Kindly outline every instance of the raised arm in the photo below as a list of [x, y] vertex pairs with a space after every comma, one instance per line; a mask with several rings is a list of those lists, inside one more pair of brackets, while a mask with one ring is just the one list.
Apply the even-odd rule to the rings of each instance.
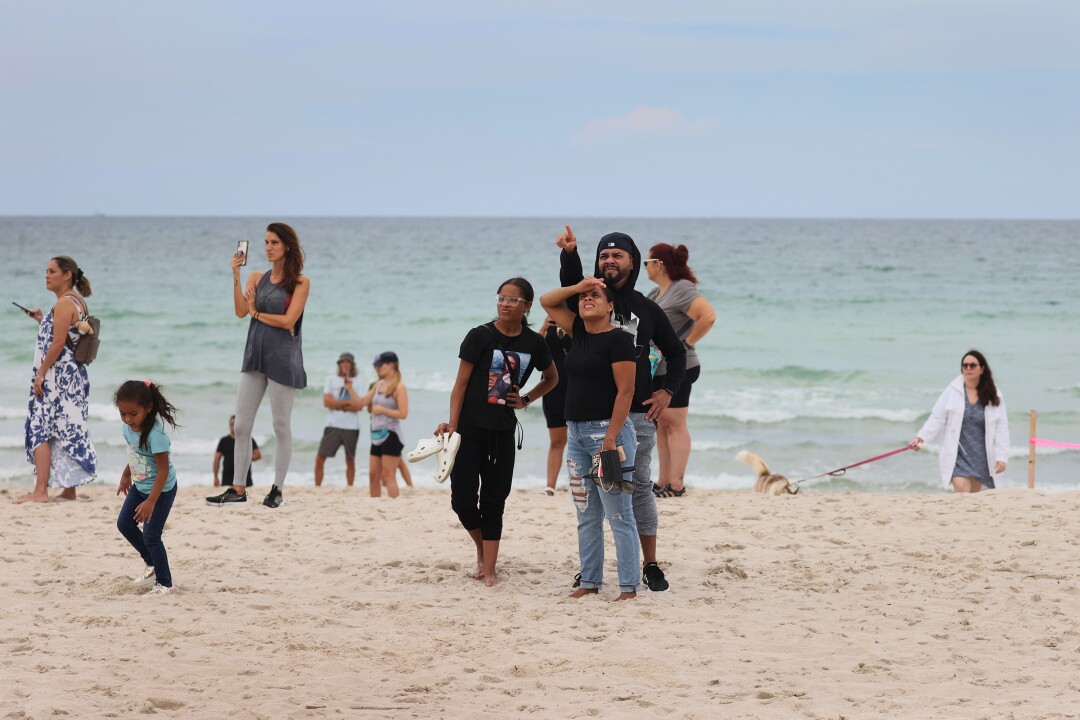
[[541, 305], [546, 312], [567, 335], [572, 337], [574, 319], [578, 316], [566, 306], [568, 300], [596, 287], [606, 287], [602, 279], [590, 276], [579, 280], [576, 284], [553, 289], [541, 296], [540, 301]]
[[[241, 279], [241, 273], [240, 269], [244, 260], [244, 256], [233, 254], [231, 260], [232, 282], [234, 305], [234, 311], [237, 317], [241, 318], [245, 317], [249, 314], [249, 310], [245, 295], [245, 288], [242, 284]], [[261, 272], [253, 272], [248, 276], [247, 290], [252, 290], [262, 274]]]
[[562, 286], [568, 286], [575, 285], [583, 279], [582, 264], [577, 249], [577, 239], [569, 225], [565, 225], [565, 232], [561, 233], [556, 241], [557, 246], [561, 248], [560, 259], [560, 282]]

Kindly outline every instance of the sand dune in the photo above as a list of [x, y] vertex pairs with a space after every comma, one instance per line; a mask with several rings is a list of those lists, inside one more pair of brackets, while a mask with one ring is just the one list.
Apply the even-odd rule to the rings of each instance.
[[[499, 585], [490, 590], [466, 576], [473, 554], [442, 490], [420, 491], [395, 502], [370, 500], [361, 490], [293, 488], [278, 512], [256, 504], [218, 509], [202, 504], [207, 488], [182, 488], [165, 535], [179, 595], [146, 599], [128, 581], [142, 565], [114, 528], [119, 499], [102, 484], [75, 503], [12, 507], [15, 490], [0, 491], [0, 718], [103, 718], [147, 714], [180, 718], [576, 718], [581, 717], [746, 718], [1051, 718], [1080, 717], [1080, 543], [1076, 530], [1080, 493], [994, 492], [975, 496], [806, 493], [792, 499], [694, 490], [686, 498], [661, 501], [661, 557], [673, 590], [613, 605], [616, 585], [580, 602], [565, 598], [577, 564], [573, 509], [564, 491], [555, 500], [516, 490], [509, 499]], [[613, 548], [609, 538], [607, 576], [615, 579]]]

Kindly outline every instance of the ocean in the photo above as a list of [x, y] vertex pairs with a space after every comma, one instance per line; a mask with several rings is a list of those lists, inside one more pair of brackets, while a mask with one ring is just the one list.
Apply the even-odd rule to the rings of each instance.
[[[1027, 486], [1029, 410], [1038, 409], [1039, 437], [1080, 443], [1080, 332], [1080, 286], [1075, 279], [1078, 221], [1006, 221], [450, 218], [220, 218], [0, 217], [6, 311], [0, 320], [0, 486], [32, 487], [33, 476], [22, 447], [36, 328], [10, 301], [47, 310], [55, 298], [44, 289], [44, 267], [54, 255], [72, 255], [92, 282], [91, 311], [102, 319], [102, 347], [91, 376], [91, 432], [99, 453], [99, 483], [117, 483], [126, 461], [121, 426], [110, 396], [123, 380], [152, 378], [182, 413], [172, 449], [181, 484], [210, 485], [213, 452], [231, 414], [248, 321], [233, 315], [229, 261], [238, 239], [252, 242], [250, 268], [266, 268], [261, 243], [266, 222], [281, 219], [299, 230], [313, 287], [303, 328], [308, 388], [298, 393], [293, 417], [294, 453], [288, 485], [313, 485], [313, 461], [325, 418], [320, 392], [341, 351], [354, 352], [366, 383], [374, 378], [369, 360], [384, 349], [397, 352], [411, 400], [404, 441], [408, 449], [446, 418], [460, 341], [471, 327], [494, 318], [496, 290], [503, 279], [522, 274], [540, 294], [558, 284], [557, 234], [569, 222], [578, 236], [589, 268], [596, 239], [615, 229], [631, 234], [644, 252], [657, 241], [687, 245], [701, 291], [718, 312], [717, 324], [698, 346], [703, 372], [694, 389], [688, 418], [694, 445], [686, 480], [689, 488], [747, 489], [754, 483], [749, 468], [733, 459], [739, 449], [752, 449], [788, 478], [805, 478], [907, 445], [971, 346], [986, 353], [1009, 411], [1012, 450], [1005, 487]], [[807, 491], [940, 492], [935, 444], [920, 453], [907, 452], [806, 486]], [[515, 486], [539, 488], [544, 484], [547, 432], [538, 407], [520, 414], [526, 439], [516, 465]], [[1080, 453], [1039, 448], [1036, 487], [1058, 491], [1080, 486]], [[254, 428], [265, 458], [254, 466], [256, 485], [271, 484], [273, 440], [267, 401]], [[345, 484], [341, 453], [327, 462], [326, 484]], [[432, 463], [411, 466], [418, 486], [434, 486]], [[357, 472], [360, 491], [366, 490], [367, 446], [362, 437]], [[544, 314], [536, 302], [531, 317], [538, 324]], [[637, 289], [652, 288], [642, 272]]]

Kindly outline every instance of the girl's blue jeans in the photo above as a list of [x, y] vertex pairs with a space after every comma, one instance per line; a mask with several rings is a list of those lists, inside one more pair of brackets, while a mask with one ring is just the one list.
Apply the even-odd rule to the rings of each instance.
[[[580, 588], [599, 589], [603, 581], [604, 553], [603, 520], [607, 518], [614, 539], [619, 583], [621, 592], [636, 592], [640, 583], [640, 551], [638, 534], [633, 512], [632, 495], [623, 493], [616, 487], [607, 492], [590, 478], [585, 478], [585, 486], [588, 491], [588, 505], [585, 511], [578, 513], [578, 539], [581, 574]], [[582, 477], [591, 472], [593, 457], [600, 451], [610, 421], [568, 421], [567, 466], [572, 477]], [[636, 450], [636, 435], [632, 423], [627, 419], [619, 433], [616, 444], [622, 446], [627, 457], [623, 465], [628, 467], [634, 465]], [[631, 481], [632, 475], [628, 472], [623, 478]]]
[[161, 538], [163, 529], [176, 496], [177, 485], [171, 490], [160, 494], [150, 519], [141, 531], [133, 515], [137, 506], [148, 498], [133, 485], [129, 490], [117, 519], [117, 528], [141, 556], [146, 565], [153, 566], [158, 584], [169, 587], [173, 584], [166, 551]]

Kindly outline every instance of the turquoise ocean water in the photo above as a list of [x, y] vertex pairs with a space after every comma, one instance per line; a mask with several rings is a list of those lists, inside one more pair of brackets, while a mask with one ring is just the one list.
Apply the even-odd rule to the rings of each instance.
[[[311, 485], [313, 459], [325, 418], [320, 390], [340, 351], [356, 353], [368, 382], [374, 377], [366, 361], [384, 349], [399, 353], [412, 411], [404, 425], [409, 448], [446, 417], [458, 346], [467, 329], [494, 316], [494, 294], [502, 279], [523, 274], [541, 293], [558, 283], [557, 235], [566, 221], [573, 226], [589, 259], [599, 235], [616, 229], [630, 233], [644, 251], [655, 242], [686, 243], [702, 291], [718, 312], [718, 323], [699, 347], [704, 368], [690, 407], [694, 444], [687, 484], [700, 488], [749, 488], [754, 478], [733, 456], [744, 447], [764, 456], [775, 471], [801, 478], [901, 447], [910, 440], [970, 346], [986, 352], [1009, 409], [1013, 451], [1006, 486], [1025, 486], [1027, 481], [1028, 410], [1039, 410], [1039, 437], [1080, 443], [1080, 332], [1080, 286], [1075, 279], [1080, 222], [643, 219], [477, 219], [281, 218], [299, 229], [313, 286], [304, 326], [308, 388], [298, 394], [293, 419], [295, 449], [289, 484]], [[181, 483], [210, 485], [212, 454], [233, 406], [247, 323], [233, 316], [228, 262], [238, 239], [252, 241], [251, 268], [265, 268], [259, 249], [268, 218], [89, 218], [0, 218], [5, 310], [0, 322], [0, 485], [31, 486], [32, 472], [23, 455], [23, 426], [36, 327], [8, 302], [48, 309], [54, 297], [44, 289], [43, 273], [50, 256], [69, 253], [93, 282], [92, 310], [103, 322], [103, 348], [91, 371], [91, 431], [99, 452], [99, 481], [115, 484], [125, 463], [119, 422], [110, 395], [123, 379], [152, 377], [182, 411], [182, 429], [174, 433], [174, 457]], [[936, 491], [940, 489], [935, 452], [900, 455], [809, 487], [828, 490]], [[520, 413], [526, 433], [514, 480], [519, 487], [542, 486], [547, 440], [542, 411]], [[1049, 490], [1080, 487], [1080, 452], [1039, 450], [1038, 485]], [[256, 422], [256, 437], [266, 452], [255, 471], [257, 485], [270, 484], [273, 446], [268, 404]], [[327, 484], [345, 483], [341, 455], [327, 464]], [[433, 486], [431, 463], [412, 465], [418, 484]], [[357, 476], [366, 483], [366, 452], [362, 451]], [[651, 288], [643, 273], [638, 289]]]

